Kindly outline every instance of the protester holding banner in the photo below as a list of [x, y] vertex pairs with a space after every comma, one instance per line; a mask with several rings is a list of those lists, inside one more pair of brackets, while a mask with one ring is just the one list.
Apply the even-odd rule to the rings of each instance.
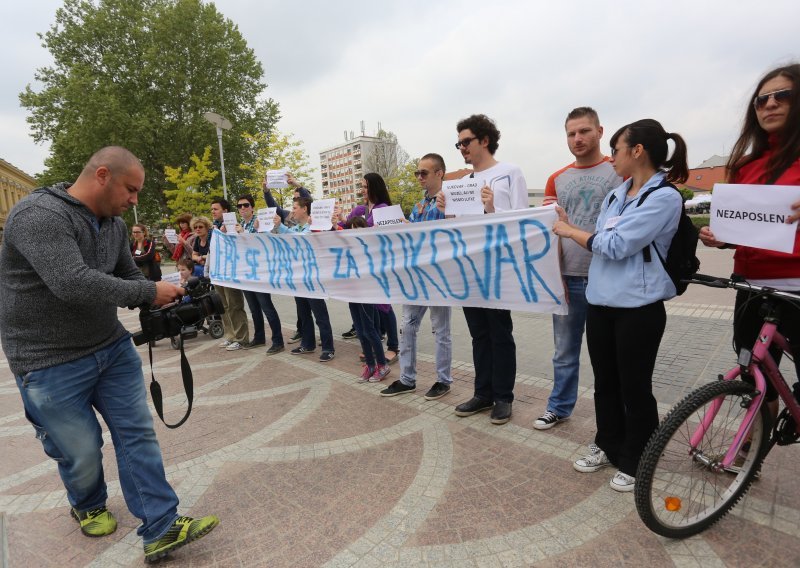
[[[516, 373], [516, 347], [513, 335], [513, 325], [510, 310], [464, 306], [463, 310], [472, 339], [475, 380], [474, 396], [468, 401], [455, 407], [456, 416], [467, 416], [491, 409], [490, 421], [494, 424], [503, 424], [509, 421], [512, 413], [513, 391]], [[467, 177], [483, 180], [484, 184], [481, 195], [486, 213], [501, 212], [528, 208], [527, 185], [520, 169], [516, 166], [495, 160], [494, 155], [499, 145], [500, 132], [493, 121], [485, 115], [479, 114], [463, 119], [457, 124], [458, 140], [455, 145], [467, 164], [472, 164], [474, 172]], [[437, 196], [437, 206], [443, 213], [447, 205], [442, 191]]]
[[[547, 180], [543, 205], [557, 204], [564, 209], [573, 224], [587, 231], [594, 230], [603, 200], [608, 193], [623, 182], [599, 147], [603, 132], [596, 110], [589, 107], [577, 107], [569, 113], [565, 122], [566, 136], [569, 150], [575, 158], [574, 162], [552, 174]], [[588, 270], [593, 254], [570, 239], [561, 243], [561, 266], [565, 287], [568, 291], [569, 314], [552, 316], [554, 341], [553, 368], [553, 387], [547, 402], [546, 410], [533, 424], [535, 429], [546, 430], [570, 417], [577, 401], [581, 348], [587, 312], [586, 289], [588, 282]]]
[[[612, 489], [625, 492], [634, 490], [635, 475], [643, 449], [659, 422], [657, 404], [652, 392], [652, 375], [666, 321], [664, 301], [677, 295], [675, 286], [660, 259], [666, 257], [683, 208], [682, 198], [678, 191], [663, 182], [684, 183], [688, 177], [687, 150], [683, 137], [674, 133], [667, 133], [656, 120], [643, 119], [622, 127], [611, 138], [611, 161], [616, 173], [627, 180], [604, 199], [594, 234], [571, 224], [562, 208], [553, 229], [559, 237], [571, 239], [592, 252], [586, 295], [588, 303], [586, 327], [587, 344], [595, 378], [595, 406], [597, 433], [588, 455], [573, 464], [579, 472], [594, 472], [611, 463], [619, 468], [610, 483]], [[672, 140], [675, 147], [672, 157], [668, 158], [668, 140]]]
[[[328, 362], [334, 359], [335, 354], [332, 331], [328, 312], [325, 300], [318, 298], [306, 298], [295, 296], [295, 300], [302, 330], [301, 345], [290, 352], [294, 355], [312, 354], [316, 348], [314, 318], [320, 331], [320, 337], [322, 344], [322, 352], [319, 359], [322, 362]], [[288, 233], [307, 234], [311, 231], [310, 215], [311, 199], [296, 196], [293, 201], [292, 216], [296, 223], [293, 227], [288, 227], [280, 222], [280, 216], [276, 213], [274, 220], [280, 234]]]
[[[379, 394], [386, 397], [399, 395], [416, 391], [416, 383], [417, 335], [423, 318], [429, 306], [407, 304], [403, 308], [402, 331], [400, 354], [401, 377]], [[451, 373], [452, 353], [451, 320], [452, 308], [448, 306], [430, 306], [431, 321], [436, 347], [435, 357], [437, 380], [423, 397], [427, 400], [434, 400], [442, 397], [450, 392], [452, 377]], [[409, 217], [411, 223], [444, 219], [444, 215], [436, 206], [436, 196], [441, 189], [445, 171], [444, 159], [438, 154], [430, 153], [420, 158], [415, 176], [425, 192], [422, 198], [413, 208]]]
[[[389, 374], [391, 370], [386, 359], [379, 330], [379, 310], [376, 304], [349, 302], [348, 305], [356, 334], [361, 344], [364, 361], [358, 382], [380, 382]], [[364, 217], [353, 217], [345, 224], [345, 229], [367, 228], [367, 224]], [[387, 306], [380, 306], [385, 310]]]
[[[340, 221], [339, 226], [344, 227], [346, 223], [357, 217], [364, 217], [369, 227], [373, 226], [374, 222], [372, 213], [374, 209], [384, 208], [392, 205], [387, 186], [383, 178], [378, 173], [368, 173], [361, 179], [364, 203], [353, 208], [345, 221]], [[378, 332], [382, 335], [385, 331], [387, 338], [387, 360], [391, 363], [397, 362], [399, 351], [399, 342], [397, 320], [392, 307], [387, 304], [389, 310], [379, 310]]]
[[[267, 350], [267, 355], [273, 355], [284, 351], [284, 343], [279, 315], [272, 301], [269, 293], [244, 290], [244, 295], [253, 319], [253, 336], [251, 341], [242, 347], [250, 349], [265, 345], [265, 329], [264, 316], [266, 318], [271, 330], [271, 345]], [[241, 222], [237, 227], [237, 231], [241, 233], [255, 233], [258, 228], [258, 221], [254, 213], [254, 199], [252, 195], [246, 194], [239, 197], [237, 204], [237, 208], [241, 217]]]
[[[740, 136], [734, 145], [727, 166], [729, 183], [742, 184], [800, 186], [800, 63], [774, 68], [761, 78], [747, 107]], [[796, 232], [794, 251], [789, 253], [737, 245], [734, 257], [734, 272], [753, 284], [800, 294], [800, 232]], [[737, 349], [752, 346], [763, 322], [763, 317], [760, 313], [761, 301], [753, 301], [750, 292], [738, 291], [736, 299], [734, 318], [734, 336]], [[779, 330], [790, 340], [800, 338], [800, 315], [791, 308], [782, 318]], [[700, 230], [700, 239], [706, 246], [726, 248], [730, 245], [717, 241], [709, 226]], [[777, 393], [771, 383], [767, 383], [767, 400], [771, 410], [775, 416], [778, 410]], [[793, 214], [786, 221], [796, 224], [800, 216], [800, 201], [792, 205]], [[778, 363], [781, 359], [782, 350], [773, 346], [769, 351]], [[800, 356], [795, 355], [794, 363], [800, 378]]]
[[[218, 345], [229, 351], [235, 351], [244, 348], [249, 342], [249, 332], [247, 318], [244, 309], [244, 298], [242, 290], [225, 286], [216, 286], [216, 290], [220, 297], [224, 308], [222, 316], [225, 333], [225, 340]], [[214, 228], [209, 238], [213, 240], [215, 231], [227, 232], [223, 222], [224, 215], [230, 211], [230, 206], [227, 200], [222, 198], [215, 198], [211, 204], [211, 210]]]

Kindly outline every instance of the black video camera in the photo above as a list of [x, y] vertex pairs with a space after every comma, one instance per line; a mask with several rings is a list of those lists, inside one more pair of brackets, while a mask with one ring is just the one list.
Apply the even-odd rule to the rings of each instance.
[[141, 331], [133, 335], [134, 344], [138, 346], [151, 341], [155, 341], [168, 337], [180, 336], [183, 328], [194, 326], [199, 323], [207, 317], [224, 313], [224, 309], [221, 300], [218, 295], [211, 287], [210, 280], [205, 277], [190, 277], [185, 288], [186, 294], [191, 300], [176, 303], [160, 308], [153, 309], [149, 306], [142, 306], [139, 316], [141, 327]]

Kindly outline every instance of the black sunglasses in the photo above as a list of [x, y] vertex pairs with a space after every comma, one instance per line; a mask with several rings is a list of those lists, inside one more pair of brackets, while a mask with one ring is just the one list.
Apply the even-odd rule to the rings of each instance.
[[461, 140], [460, 140], [455, 143], [455, 147], [456, 149], [460, 149], [462, 147], [466, 148], [472, 141], [477, 139], [478, 138], [474, 136], [472, 137], [465, 138]]
[[239, 203], [237, 204], [237, 208], [241, 209], [242, 208], [247, 208], [251, 207], [250, 203], [248, 202], [244, 202], [246, 203]]
[[792, 94], [793, 89], [783, 89], [756, 96], [753, 101], [754, 107], [759, 110], [765, 107], [768, 103], [770, 97], [773, 97], [777, 104], [788, 102]]

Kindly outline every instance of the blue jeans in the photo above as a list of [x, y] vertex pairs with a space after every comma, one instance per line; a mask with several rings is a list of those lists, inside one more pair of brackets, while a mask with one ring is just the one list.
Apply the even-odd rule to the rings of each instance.
[[317, 298], [309, 298], [295, 297], [299, 317], [301, 322], [302, 332], [301, 346], [310, 351], [314, 351], [316, 347], [314, 318], [319, 329], [323, 352], [334, 352], [334, 346], [332, 330], [325, 300]]
[[373, 368], [377, 365], [386, 365], [385, 353], [383, 347], [381, 337], [376, 328], [376, 324], [379, 320], [378, 310], [375, 305], [369, 304], [349, 303], [349, 307], [353, 323], [365, 357], [365, 361], [368, 367]]
[[563, 418], [571, 415], [577, 400], [577, 395], [579, 380], [579, 368], [582, 339], [586, 321], [587, 307], [586, 294], [587, 278], [578, 276], [563, 276], [568, 295], [568, 315], [553, 315], [554, 351], [553, 361], [554, 373], [554, 385], [547, 404], [547, 410], [552, 412]]
[[442, 306], [432, 307], [416, 305], [405, 305], [403, 309], [402, 330], [400, 350], [401, 382], [408, 386], [416, 386], [416, 376], [417, 336], [424, 315], [430, 309], [430, 315], [436, 346], [435, 356], [436, 364], [437, 381], [448, 385], [452, 383], [451, 367], [452, 357], [452, 347], [451, 320], [452, 308], [448, 306]]
[[244, 296], [252, 315], [254, 331], [253, 336], [253, 343], [260, 343], [265, 342], [265, 331], [264, 317], [265, 315], [271, 330], [271, 338], [272, 346], [277, 346], [284, 345], [279, 315], [271, 299], [271, 295], [268, 293], [248, 291], [244, 291]]
[[15, 377], [27, 418], [33, 425], [47, 455], [55, 460], [70, 503], [78, 511], [83, 512], [106, 505], [107, 493], [102, 464], [102, 433], [94, 409], [101, 414], [111, 434], [117, 461], [121, 488], [128, 508], [142, 523], [137, 532], [147, 544], [155, 541], [168, 530], [177, 517], [178, 497], [166, 479], [161, 452], [154, 430], [152, 416], [147, 405], [146, 392], [140, 357], [127, 336], [95, 353], [65, 364], [29, 372]]

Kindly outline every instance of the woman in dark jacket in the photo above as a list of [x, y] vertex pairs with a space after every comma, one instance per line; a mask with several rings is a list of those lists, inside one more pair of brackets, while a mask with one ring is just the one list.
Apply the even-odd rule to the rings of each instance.
[[152, 281], [161, 281], [160, 256], [156, 249], [156, 245], [154, 241], [148, 239], [147, 228], [142, 224], [135, 224], [132, 229], [132, 235], [131, 252], [135, 262], [145, 276]]

